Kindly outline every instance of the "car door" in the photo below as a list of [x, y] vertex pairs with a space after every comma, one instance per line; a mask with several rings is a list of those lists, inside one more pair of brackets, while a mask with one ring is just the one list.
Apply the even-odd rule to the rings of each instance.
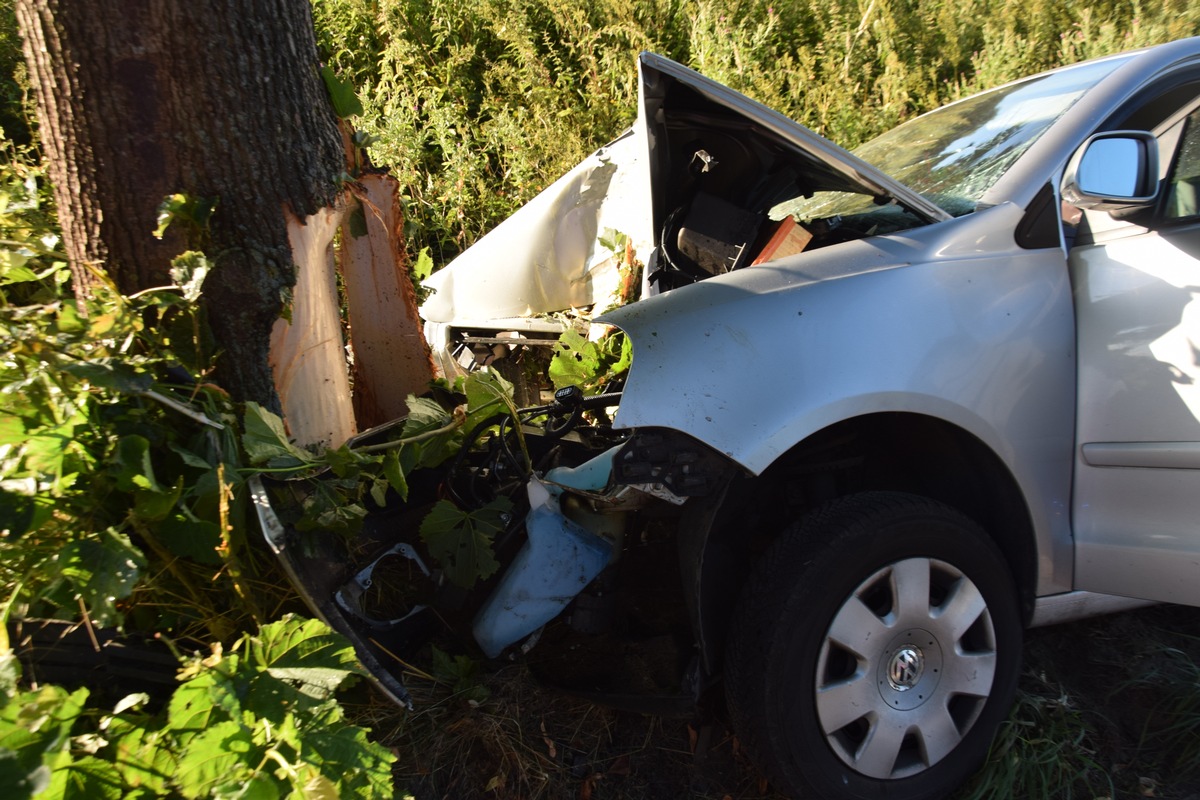
[[1075, 584], [1077, 589], [1162, 601], [1200, 605], [1200, 108], [1184, 107], [1158, 130], [1159, 154], [1166, 171], [1155, 206], [1126, 217], [1100, 210], [1085, 211], [1069, 261], [1076, 303], [1078, 346], [1078, 414], [1073, 519], [1076, 541]]

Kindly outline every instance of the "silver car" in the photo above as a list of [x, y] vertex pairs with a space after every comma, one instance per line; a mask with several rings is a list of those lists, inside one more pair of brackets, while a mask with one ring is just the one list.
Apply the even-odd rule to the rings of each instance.
[[[541, 463], [522, 474], [511, 529], [496, 542], [502, 574], [454, 604], [486, 657], [544, 651], [547, 678], [594, 697], [706, 700], [721, 683], [738, 736], [783, 792], [836, 798], [936, 798], [947, 794], [979, 766], [1016, 690], [1023, 628], [1159, 601], [1200, 604], [1200, 42], [1192, 39], [1049, 71], [943, 107], [848, 152], [773, 111], [666, 59], [642, 54], [637, 125], [549, 188], [430, 280], [426, 334], [446, 374], [514, 364], [554, 344], [566, 309], [615, 307], [595, 321], [624, 331], [634, 346], [629, 376], [597, 400], [567, 389], [550, 399], [520, 385], [537, 414], [549, 415]], [[370, 619], [349, 601], [378, 561], [345, 562], [341, 578], [304, 579], [315, 606], [354, 639], [395, 697], [405, 699], [378, 638], [412, 621]], [[398, 530], [376, 540], [375, 554], [404, 552], [437, 582], [415, 534]], [[614, 305], [623, 266], [642, 265], [638, 300]], [[499, 473], [467, 458], [453, 466], [483, 484]], [[303, 573], [304, 560], [277, 527], [275, 545]]]

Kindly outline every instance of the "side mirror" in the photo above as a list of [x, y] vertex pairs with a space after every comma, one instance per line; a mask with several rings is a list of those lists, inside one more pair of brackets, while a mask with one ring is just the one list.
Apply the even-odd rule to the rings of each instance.
[[1150, 133], [1137, 131], [1114, 131], [1092, 135], [1075, 154], [1067, 165], [1061, 189], [1064, 200], [1081, 208], [1104, 210], [1115, 210], [1152, 204], [1157, 197], [1159, 181], [1157, 140]]

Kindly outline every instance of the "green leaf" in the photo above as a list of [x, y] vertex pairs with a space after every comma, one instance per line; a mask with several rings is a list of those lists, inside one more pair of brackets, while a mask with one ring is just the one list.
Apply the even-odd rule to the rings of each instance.
[[319, 769], [324, 776], [336, 776], [338, 793], [333, 796], [371, 798], [392, 796], [394, 792], [390, 766], [397, 757], [386, 747], [369, 739], [365, 729], [351, 726], [340, 726], [335, 728], [317, 728], [305, 733], [300, 752], [300, 760]]
[[215, 551], [220, 543], [220, 528], [217, 523], [205, 520], [191, 520], [177, 514], [164, 522], [158, 529], [158, 539], [170, 553], [192, 559], [198, 563], [213, 566], [218, 566], [223, 563], [220, 554]]
[[316, 771], [314, 767], [305, 764], [300, 767], [297, 776], [298, 780], [294, 781], [295, 796], [303, 800], [340, 800], [340, 796], [335, 783], [326, 776]]
[[115, 607], [115, 601], [128, 597], [140, 578], [147, 564], [145, 557], [130, 541], [128, 537], [111, 529], [97, 533], [97, 538], [71, 541], [64, 546], [58, 557], [60, 572], [72, 585], [76, 593], [88, 608], [94, 622], [100, 626], [120, 623], [120, 617]]
[[38, 691], [25, 693], [9, 700], [0, 710], [0, 747], [15, 754], [21, 768], [31, 775], [43, 764], [51, 766], [61, 757], [66, 757], [72, 728], [82, 712], [89, 693], [85, 687], [70, 693], [58, 686], [46, 686]]
[[225, 677], [211, 670], [204, 672], [184, 683], [175, 690], [168, 703], [167, 727], [172, 731], [180, 733], [192, 733], [204, 730], [225, 716], [220, 704], [213, 700], [218, 695], [229, 690]]
[[218, 202], [216, 198], [193, 197], [182, 193], [165, 196], [158, 208], [157, 225], [153, 233], [156, 238], [161, 239], [169, 225], [177, 222], [185, 224], [191, 235], [207, 229]]
[[85, 319], [81, 317], [74, 304], [66, 303], [59, 308], [57, 318], [55, 322], [57, 330], [64, 333], [73, 333], [82, 331], [87, 329], [87, 324]]
[[26, 266], [29, 257], [13, 250], [5, 248], [0, 250], [0, 285], [6, 285], [37, 280], [38, 274]]
[[[75, 442], [74, 426], [60, 426], [34, 435], [27, 436], [23, 450], [26, 468], [31, 472], [54, 478], [56, 484], [63, 484], [65, 463], [68, 452]], [[61, 485], [57, 485], [56, 489], [61, 489]]]
[[623, 333], [612, 334], [595, 343], [575, 330], [567, 330], [561, 335], [549, 368], [548, 374], [557, 389], [575, 384], [589, 393], [596, 393], [602, 385], [628, 369], [632, 361], [632, 343]]
[[335, 713], [340, 718], [340, 708], [333, 698], [318, 699], [302, 692], [300, 687], [263, 671], [255, 671], [253, 677], [247, 681], [244, 693], [240, 698], [248, 716], [264, 720], [272, 726], [273, 736], [281, 740], [289, 720], [301, 714], [306, 718], [316, 716], [322, 711]]
[[361, 504], [348, 501], [338, 496], [327, 498], [324, 503], [306, 508], [304, 517], [297, 521], [296, 526], [298, 530], [305, 531], [314, 530], [351, 536], [361, 530], [367, 511]]
[[440, 404], [429, 398], [410, 396], [407, 400], [409, 413], [404, 426], [403, 437], [408, 438], [445, 425], [449, 421], [450, 415]]
[[149, 490], [162, 491], [162, 487], [157, 482], [150, 456], [150, 443], [145, 437], [134, 434], [121, 437], [112, 456], [113, 474], [119, 489], [126, 492], [133, 492], [139, 490]]
[[363, 148], [367, 148], [380, 141], [379, 137], [362, 130], [356, 130], [351, 137], [351, 140], [356, 147]]
[[412, 269], [413, 278], [418, 282], [422, 282], [431, 276], [434, 266], [434, 262], [431, 256], [429, 247], [425, 247], [420, 250], [415, 264]]
[[209, 470], [215, 465], [196, 453], [172, 443], [169, 446], [170, 450], [177, 454], [187, 466], [205, 470]]
[[432, 646], [432, 666], [431, 671], [434, 677], [451, 688], [453, 693], [466, 699], [481, 702], [487, 699], [489, 692], [479, 681], [479, 663], [466, 655], [456, 655], [452, 657], [436, 646]]
[[21, 417], [5, 413], [0, 413], [0, 445], [19, 445], [27, 438], [25, 422]]
[[607, 337], [603, 342], [606, 355], [615, 354], [616, 360], [607, 367], [606, 379], [609, 379], [628, 370], [632, 364], [633, 352], [632, 341], [623, 333], [618, 332]]
[[408, 501], [408, 486], [405, 472], [402, 468], [400, 461], [400, 447], [387, 452], [383, 460], [383, 473], [392, 489], [396, 491], [404, 502]]
[[126, 394], [135, 394], [149, 390], [153, 383], [153, 377], [125, 363], [112, 359], [105, 358], [71, 363], [62, 365], [63, 371], [96, 387]]
[[[8, 531], [8, 535], [13, 541], [31, 531], [37, 530], [51, 518], [54, 507], [54, 498], [41, 494], [36, 494], [37, 482], [31, 478], [24, 481], [15, 480], [0, 482], [0, 530]], [[22, 491], [9, 491], [21, 484]]]
[[604, 228], [597, 240], [604, 247], [615, 254], [619, 254], [623, 253], [630, 239], [628, 235], [612, 228]]
[[187, 200], [186, 195], [177, 193], [166, 197], [160, 202], [156, 216], [157, 226], [153, 232], [154, 238], [161, 239], [178, 212], [185, 207]]
[[478, 580], [490, 577], [500, 567], [494, 556], [492, 543], [496, 535], [505, 529], [513, 505], [506, 497], [500, 497], [478, 510], [469, 512], [461, 510], [449, 501], [439, 500], [421, 523], [420, 533], [431, 554], [442, 567], [451, 582], [468, 589]]
[[254, 744], [251, 733], [234, 721], [223, 721], [209, 727], [191, 739], [180, 757], [174, 779], [175, 787], [186, 798], [207, 797], [217, 785], [226, 786], [247, 780], [254, 774], [254, 768], [262, 761], [262, 750]]
[[166, 793], [177, 765], [177, 757], [169, 745], [169, 739], [163, 731], [149, 730], [139, 725], [128, 723], [120, 726], [110, 725], [109, 736], [113, 746], [113, 761], [125, 783], [130, 787], [146, 789], [160, 796]]
[[371, 497], [378, 506], [385, 506], [387, 501], [387, 492], [389, 483], [386, 477], [378, 477], [371, 482], [369, 492]]
[[361, 472], [363, 467], [373, 461], [369, 456], [362, 455], [353, 450], [348, 445], [344, 444], [340, 447], [327, 449], [322, 455], [322, 459], [328, 464], [335, 475], [340, 478], [356, 478]]
[[166, 518], [175, 507], [182, 493], [184, 482], [181, 476], [174, 486], [167, 490], [161, 487], [144, 490], [134, 490], [133, 495], [134, 503], [133, 512], [136, 517], [145, 521], [155, 522]]
[[601, 371], [600, 352], [598, 346], [574, 330], [567, 330], [561, 335], [547, 374], [557, 389], [573, 385], [583, 387], [595, 381]]
[[497, 372], [488, 371], [471, 373], [463, 382], [463, 391], [467, 397], [469, 412], [468, 421], [464, 427], [469, 430], [488, 417], [500, 413], [504, 413], [510, 410], [513, 393], [513, 385]]
[[158, 482], [151, 459], [149, 441], [140, 435], [133, 434], [121, 437], [111, 459], [111, 470], [119, 489], [131, 493], [133, 501], [133, 514], [140, 519], [153, 522], [164, 519], [175, 507], [181, 497], [184, 486], [183, 478], [179, 476], [173, 486], [165, 487]]
[[170, 273], [173, 283], [180, 288], [185, 299], [192, 303], [200, 299], [202, 284], [211, 270], [212, 266], [205, 254], [197, 251], [187, 251], [172, 259]]
[[121, 800], [124, 794], [124, 785], [119, 772], [113, 764], [92, 756], [85, 756], [53, 771], [49, 787], [38, 797], [47, 800]]
[[336, 115], [340, 118], [344, 119], [363, 114], [364, 109], [356, 93], [352, 82], [339, 78], [329, 66], [323, 65], [320, 70], [321, 76], [327, 88]]
[[304, 466], [313, 463], [313, 456], [290, 442], [280, 417], [254, 402], [247, 402], [244, 420], [243, 446], [251, 463], [255, 465]]
[[11, 648], [6, 628], [0, 626], [0, 698], [10, 697], [16, 692], [21, 676], [21, 668], [19, 660], [15, 653]]
[[[409, 412], [403, 431], [404, 438], [420, 435], [447, 426], [452, 416], [434, 400], [427, 398], [418, 398], [410, 395], [407, 400]], [[423, 442], [413, 449], [419, 453], [419, 465], [427, 467], [437, 466], [457, 453], [461, 434], [459, 431], [451, 431], [444, 435]]]
[[318, 700], [326, 699], [350, 674], [362, 674], [352, 647], [343, 636], [334, 632], [322, 621], [289, 616], [277, 622], [263, 626], [250, 651], [258, 664], [271, 676], [294, 685], [304, 694]]
[[211, 790], [211, 796], [216, 800], [278, 800], [281, 796], [281, 791], [278, 782], [265, 775], [255, 775], [244, 781], [216, 786]]

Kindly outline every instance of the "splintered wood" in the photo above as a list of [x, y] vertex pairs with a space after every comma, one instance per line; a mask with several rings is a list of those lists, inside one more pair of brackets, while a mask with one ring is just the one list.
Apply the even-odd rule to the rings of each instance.
[[[280, 319], [272, 330], [270, 363], [289, 432], [298, 443], [338, 447], [358, 431], [407, 414], [406, 396], [424, 392], [435, 371], [423, 336], [402, 237], [403, 220], [396, 181], [385, 173], [364, 176], [353, 185], [348, 203], [323, 210], [303, 221], [288, 213], [289, 237], [297, 273], [290, 320]], [[343, 330], [336, 272], [340, 265], [349, 325], [348, 344]], [[352, 231], [348, 220], [360, 203], [367, 231]], [[335, 260], [334, 241], [340, 231], [340, 243]]]
[[403, 219], [398, 195], [399, 183], [386, 173], [362, 176], [353, 191], [361, 203], [366, 224], [366, 235], [354, 236], [348, 224], [342, 226], [340, 261], [349, 316], [353, 356], [353, 406], [361, 430], [407, 414], [406, 396], [423, 393], [435, 373], [430, 353], [422, 334], [415, 294], [409, 273], [403, 238]]
[[270, 364], [289, 432], [299, 444], [338, 446], [356, 432], [339, 310], [333, 247], [334, 236], [346, 212], [344, 208], [325, 208], [302, 222], [287, 210], [289, 239], [297, 272], [289, 320], [280, 318], [271, 333]]

